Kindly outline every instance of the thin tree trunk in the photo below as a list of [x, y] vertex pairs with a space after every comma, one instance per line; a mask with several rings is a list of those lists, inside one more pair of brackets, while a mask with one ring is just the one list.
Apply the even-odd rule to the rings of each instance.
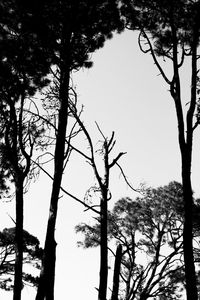
[[[183, 239], [184, 260], [185, 264], [186, 287], [187, 300], [196, 300], [198, 299], [198, 295], [196, 281], [196, 276], [194, 260], [193, 247], [193, 194], [191, 185], [191, 181], [190, 174], [189, 170], [185, 170], [184, 165], [185, 163], [183, 162], [182, 174], [183, 190], [184, 206], [185, 216], [184, 220]], [[185, 157], [184, 160], [186, 159]]]
[[15, 183], [16, 193], [16, 219], [15, 240], [15, 247], [16, 251], [15, 266], [14, 287], [13, 294], [13, 300], [21, 300], [22, 282], [22, 276], [23, 256], [23, 179], [20, 178], [20, 176], [18, 177]]
[[117, 247], [115, 259], [114, 273], [113, 280], [113, 287], [111, 300], [118, 300], [119, 288], [120, 272], [121, 263], [122, 257], [122, 246], [120, 243]]
[[178, 126], [178, 137], [181, 156], [182, 174], [183, 195], [184, 203], [184, 211], [185, 215], [184, 218], [183, 241], [183, 245], [185, 269], [186, 288], [187, 300], [198, 300], [198, 296], [197, 287], [195, 267], [194, 263], [193, 244], [193, 217], [192, 213], [193, 203], [193, 195], [191, 181], [191, 167], [192, 161], [193, 139], [193, 121], [196, 105], [197, 81], [197, 56], [198, 36], [198, 32], [194, 27], [192, 46], [191, 44], [192, 61], [191, 70], [192, 68], [191, 89], [191, 97], [188, 112], [187, 110], [186, 127], [186, 138], [185, 135], [185, 128], [183, 112], [181, 100], [181, 93], [178, 60], [178, 45], [175, 27], [172, 22], [173, 46], [173, 58], [174, 76], [173, 83], [170, 90], [175, 103]]
[[184, 220], [183, 239], [184, 260], [185, 264], [186, 288], [187, 300], [198, 300], [197, 282], [195, 268], [194, 260], [193, 243], [193, 194], [191, 180], [192, 151], [193, 149], [193, 119], [194, 117], [197, 99], [197, 59], [198, 35], [198, 27], [195, 26], [198, 24], [198, 20], [199, 16], [196, 16], [196, 23], [193, 29], [193, 38], [191, 47], [192, 57], [192, 64], [191, 93], [191, 98], [186, 120], [187, 122], [186, 142], [184, 148], [184, 145], [180, 145], [181, 150], [182, 162], [182, 180], [183, 188], [184, 208], [185, 216]]
[[103, 181], [94, 167], [97, 180], [98, 180], [101, 192], [100, 211], [100, 234], [101, 238], [100, 243], [100, 274], [99, 287], [98, 300], [106, 300], [107, 294], [108, 272], [108, 235], [107, 231], [108, 219], [108, 204], [109, 198], [108, 194], [109, 188], [109, 183], [110, 169], [115, 165], [117, 161], [124, 153], [119, 153], [117, 157], [113, 161], [110, 165], [109, 162], [109, 154], [112, 149], [115, 142], [113, 141], [114, 137], [114, 131], [109, 141], [104, 136], [104, 167], [105, 173]]
[[100, 252], [100, 273], [99, 292], [98, 299], [101, 300], [106, 300], [107, 294], [107, 288], [108, 268], [108, 254], [107, 235], [107, 190], [106, 192], [106, 196], [101, 199], [101, 233]]

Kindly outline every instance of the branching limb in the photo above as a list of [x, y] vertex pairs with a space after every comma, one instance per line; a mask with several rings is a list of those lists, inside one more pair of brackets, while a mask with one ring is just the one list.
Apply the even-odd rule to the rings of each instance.
[[[170, 85], [171, 83], [171, 82], [166, 75], [160, 64], [157, 59], [152, 45], [148, 36], [144, 30], [145, 29], [141, 30], [138, 40], [138, 42], [140, 49], [143, 53], [147, 53], [150, 52], [152, 56], [153, 60], [159, 71], [162, 76], [166, 82], [166, 83]], [[149, 47], [149, 48], [145, 50], [142, 46], [141, 39], [141, 37], [144, 37], [146, 40]]]
[[121, 156], [126, 154], [126, 152], [120, 152], [115, 159], [114, 158], [111, 164], [109, 164], [109, 168], [112, 168], [116, 163], [117, 165], [118, 160], [122, 157]]
[[[67, 195], [70, 196], [70, 197], [83, 205], [89, 210], [89, 209], [98, 214], [100, 214], [100, 212], [92, 207], [88, 205], [83, 201], [78, 198], [70, 193], [61, 186], [60, 188], [62, 191], [63, 192]], [[41, 165], [36, 162], [37, 161], [32, 160], [32, 162], [38, 166], [51, 180], [53, 180], [53, 176], [50, 175]]]
[[135, 192], [137, 192], [141, 193], [141, 190], [140, 189], [136, 189], [132, 187], [132, 186], [129, 182], [122, 168], [118, 162], [116, 162], [116, 164], [119, 168], [124, 179], [127, 185]]

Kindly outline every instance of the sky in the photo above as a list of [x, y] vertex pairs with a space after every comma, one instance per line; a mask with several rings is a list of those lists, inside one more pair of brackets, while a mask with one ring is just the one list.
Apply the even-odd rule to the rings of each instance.
[[[113, 151], [112, 159], [120, 152], [127, 152], [119, 161], [130, 183], [136, 188], [142, 183], [154, 187], [167, 184], [173, 180], [181, 181], [180, 157], [177, 136], [177, 128], [174, 104], [169, 92], [169, 88], [162, 78], [152, 61], [151, 56], [140, 51], [137, 42], [138, 34], [128, 31], [116, 36], [106, 42], [104, 47], [92, 55], [94, 66], [90, 69], [77, 71], [72, 77], [78, 94], [79, 105], [84, 105], [84, 110], [82, 116], [84, 123], [91, 135], [96, 149], [100, 147], [101, 136], [95, 124], [96, 121], [105, 136], [110, 137], [112, 132], [115, 132], [116, 145]], [[99, 249], [93, 249], [85, 250], [77, 247], [77, 242], [81, 237], [75, 234], [74, 228], [76, 224], [86, 221], [92, 222], [93, 218], [89, 212], [85, 212], [83, 206], [68, 197], [64, 194], [59, 201], [58, 219], [56, 228], [57, 256], [55, 294], [55, 300], [64, 299], [80, 300], [80, 298], [90, 300], [97, 299], [98, 276], [99, 270]], [[28, 192], [25, 196], [25, 210], [24, 217], [25, 229], [38, 237], [43, 245], [46, 229], [50, 196], [52, 183], [45, 175], [41, 174], [38, 181], [32, 184]], [[94, 183], [94, 176], [88, 163], [82, 158], [72, 153], [71, 160], [63, 178], [63, 187], [83, 201], [85, 193]], [[109, 204], [111, 208], [113, 203], [122, 197], [128, 196], [133, 198], [138, 195], [128, 188], [121, 175], [119, 169], [115, 168], [111, 175], [110, 187], [112, 194], [112, 198]], [[195, 196], [200, 195], [199, 180], [200, 159], [199, 150], [199, 131], [197, 130], [194, 141], [195, 145], [194, 150], [192, 177]], [[9, 214], [14, 218], [14, 202], [6, 203], [2, 201], [0, 207], [1, 228], [14, 226]], [[26, 286], [23, 292], [23, 300], [34, 300], [34, 292]], [[186, 103], [188, 95], [185, 86], [188, 76], [189, 65], [183, 72], [184, 87], [183, 92]], [[12, 294], [0, 292], [0, 296], [4, 299], [12, 299]], [[166, 64], [166, 69], [170, 76], [170, 67]], [[80, 148], [85, 143], [80, 139]], [[113, 262], [109, 256], [109, 263]]]

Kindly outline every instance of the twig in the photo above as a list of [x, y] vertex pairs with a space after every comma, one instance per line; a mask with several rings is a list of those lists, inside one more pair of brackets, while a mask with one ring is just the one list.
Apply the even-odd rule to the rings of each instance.
[[16, 221], [11, 217], [9, 213], [7, 213], [7, 214], [13, 222], [16, 226]]
[[111, 164], [109, 164], [109, 168], [112, 168], [116, 163], [117, 165], [117, 162], [120, 158], [122, 155], [126, 154], [126, 152], [120, 152], [115, 159], [114, 158]]
[[132, 186], [128, 181], [126, 176], [122, 168], [117, 161], [116, 164], [119, 168], [124, 179], [127, 185], [135, 192], [141, 193], [141, 190], [140, 189], [136, 189], [132, 187]]
[[[60, 189], [63, 192], [67, 195], [71, 197], [73, 199], [80, 203], [86, 207], [87, 207], [87, 210], [89, 210], [89, 209], [98, 214], [100, 214], [100, 212], [92, 207], [88, 205], [83, 201], [79, 199], [78, 198], [67, 191], [61, 186]], [[32, 160], [32, 162], [38, 166], [51, 180], [53, 180], [53, 176], [50, 175], [41, 165], [36, 162], [37, 161]]]

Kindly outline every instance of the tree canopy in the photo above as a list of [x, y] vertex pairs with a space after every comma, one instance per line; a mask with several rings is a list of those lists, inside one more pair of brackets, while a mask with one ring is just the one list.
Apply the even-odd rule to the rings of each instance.
[[[143, 53], [150, 53], [154, 63], [158, 69], [164, 80], [168, 84], [170, 93], [174, 101], [178, 127], [178, 139], [181, 157], [181, 171], [183, 188], [184, 208], [184, 220], [183, 243], [185, 267], [187, 296], [188, 300], [198, 300], [197, 281], [195, 270], [193, 247], [193, 192], [191, 176], [193, 145], [193, 137], [194, 131], [199, 124], [199, 106], [198, 102], [199, 84], [199, 65], [198, 61], [199, 57], [199, 48], [200, 26], [199, 18], [200, 10], [200, 2], [183, 0], [179, 1], [137, 1], [132, 0], [128, 1], [125, 0], [121, 6], [126, 25], [130, 29], [139, 29], [139, 47]], [[183, 82], [181, 74], [181, 69], [185, 64], [186, 61], [190, 63], [190, 71], [187, 82], [189, 94], [188, 98], [185, 102], [182, 94]], [[165, 68], [166, 60], [172, 69], [170, 71]]]
[[[183, 221], [184, 217], [183, 192], [182, 185], [177, 182], [171, 182], [167, 185], [156, 188], [148, 188], [144, 193], [144, 195], [133, 200], [129, 198], [123, 198], [117, 201], [112, 209], [109, 213], [108, 224], [108, 230], [109, 248], [114, 255], [112, 239], [117, 244], [122, 245], [121, 279], [120, 288], [121, 293], [120, 297], [127, 300], [136, 299], [147, 299], [150, 297], [164, 297], [172, 299], [178, 299], [183, 294], [185, 282], [184, 271], [184, 263], [182, 258], [183, 250]], [[99, 240], [100, 232], [99, 221], [92, 226], [84, 223], [82, 223], [76, 226], [76, 232], [82, 233], [84, 237], [83, 241], [78, 245], [86, 248], [99, 246]]]
[[[0, 288], [7, 290], [13, 290], [13, 282], [15, 263], [15, 227], [12, 228], [7, 228], [3, 229], [0, 233]], [[34, 236], [29, 233], [28, 231], [24, 230], [23, 235], [23, 249], [24, 255], [23, 264], [29, 266], [29, 272], [23, 272], [23, 286], [27, 283], [37, 287], [38, 280], [37, 276], [31, 274], [30, 269], [31, 271], [30, 265], [31, 266], [39, 270], [41, 266], [42, 248], [40, 248], [40, 244], [38, 239]]]
[[[36, 278], [22, 272], [23, 261], [32, 262], [42, 258], [42, 266], [38, 285], [37, 300], [53, 300], [56, 256], [55, 228], [63, 174], [72, 151], [75, 150], [92, 165], [98, 185], [97, 189], [100, 195], [100, 207], [99, 214], [94, 225], [81, 224], [76, 227], [77, 232], [84, 233], [85, 239], [79, 244], [87, 248], [101, 245], [101, 256], [99, 300], [106, 300], [108, 264], [108, 246], [115, 257], [114, 241], [117, 247], [115, 281], [116, 290], [111, 299], [116, 300], [120, 284], [120, 297], [127, 300], [139, 299], [143, 300], [154, 297], [179, 299], [186, 285], [188, 300], [196, 300], [198, 283], [195, 268], [199, 260], [199, 201], [193, 198], [191, 175], [193, 144], [193, 134], [200, 120], [198, 61], [199, 57], [200, 13], [200, 1], [186, 0], [152, 0], [86, 0], [39, 0], [34, 1], [16, 0], [3, 0], [0, 4], [0, 128], [0, 196], [14, 187], [16, 208], [16, 227], [3, 230], [0, 234], [1, 261], [0, 266], [2, 278], [1, 287], [9, 290], [11, 281], [8, 273], [15, 273], [14, 286], [14, 300], [21, 300], [22, 280], [37, 283]], [[102, 151], [105, 175], [101, 177], [96, 164], [93, 143], [77, 109], [77, 96], [73, 87], [72, 72], [92, 66], [92, 53], [103, 47], [106, 40], [111, 38], [114, 32], [120, 33], [126, 28], [139, 31], [139, 47], [143, 53], [150, 53], [157, 68], [168, 86], [175, 105], [178, 128], [178, 138], [181, 156], [182, 185], [176, 182], [157, 188], [150, 188], [134, 200], [130, 198], [123, 198], [116, 202], [112, 210], [108, 212], [107, 203], [110, 199], [109, 182], [109, 171], [124, 153], [120, 153], [110, 163], [109, 156], [115, 144], [113, 133], [110, 139], [104, 138]], [[27, 184], [34, 175], [35, 164], [48, 173], [38, 162], [33, 162], [34, 151], [39, 149], [51, 156], [53, 164], [53, 175], [48, 176], [53, 180], [44, 251], [40, 250], [38, 240], [23, 229], [24, 195]], [[182, 98], [182, 85], [180, 70], [186, 60], [191, 60], [191, 69], [190, 100], [185, 104]], [[81, 131], [85, 134], [90, 150], [91, 156], [73, 146], [70, 141]], [[163, 68], [166, 60], [172, 68], [169, 72]], [[47, 114], [41, 115], [39, 107]], [[40, 99], [36, 104], [35, 96]]]

